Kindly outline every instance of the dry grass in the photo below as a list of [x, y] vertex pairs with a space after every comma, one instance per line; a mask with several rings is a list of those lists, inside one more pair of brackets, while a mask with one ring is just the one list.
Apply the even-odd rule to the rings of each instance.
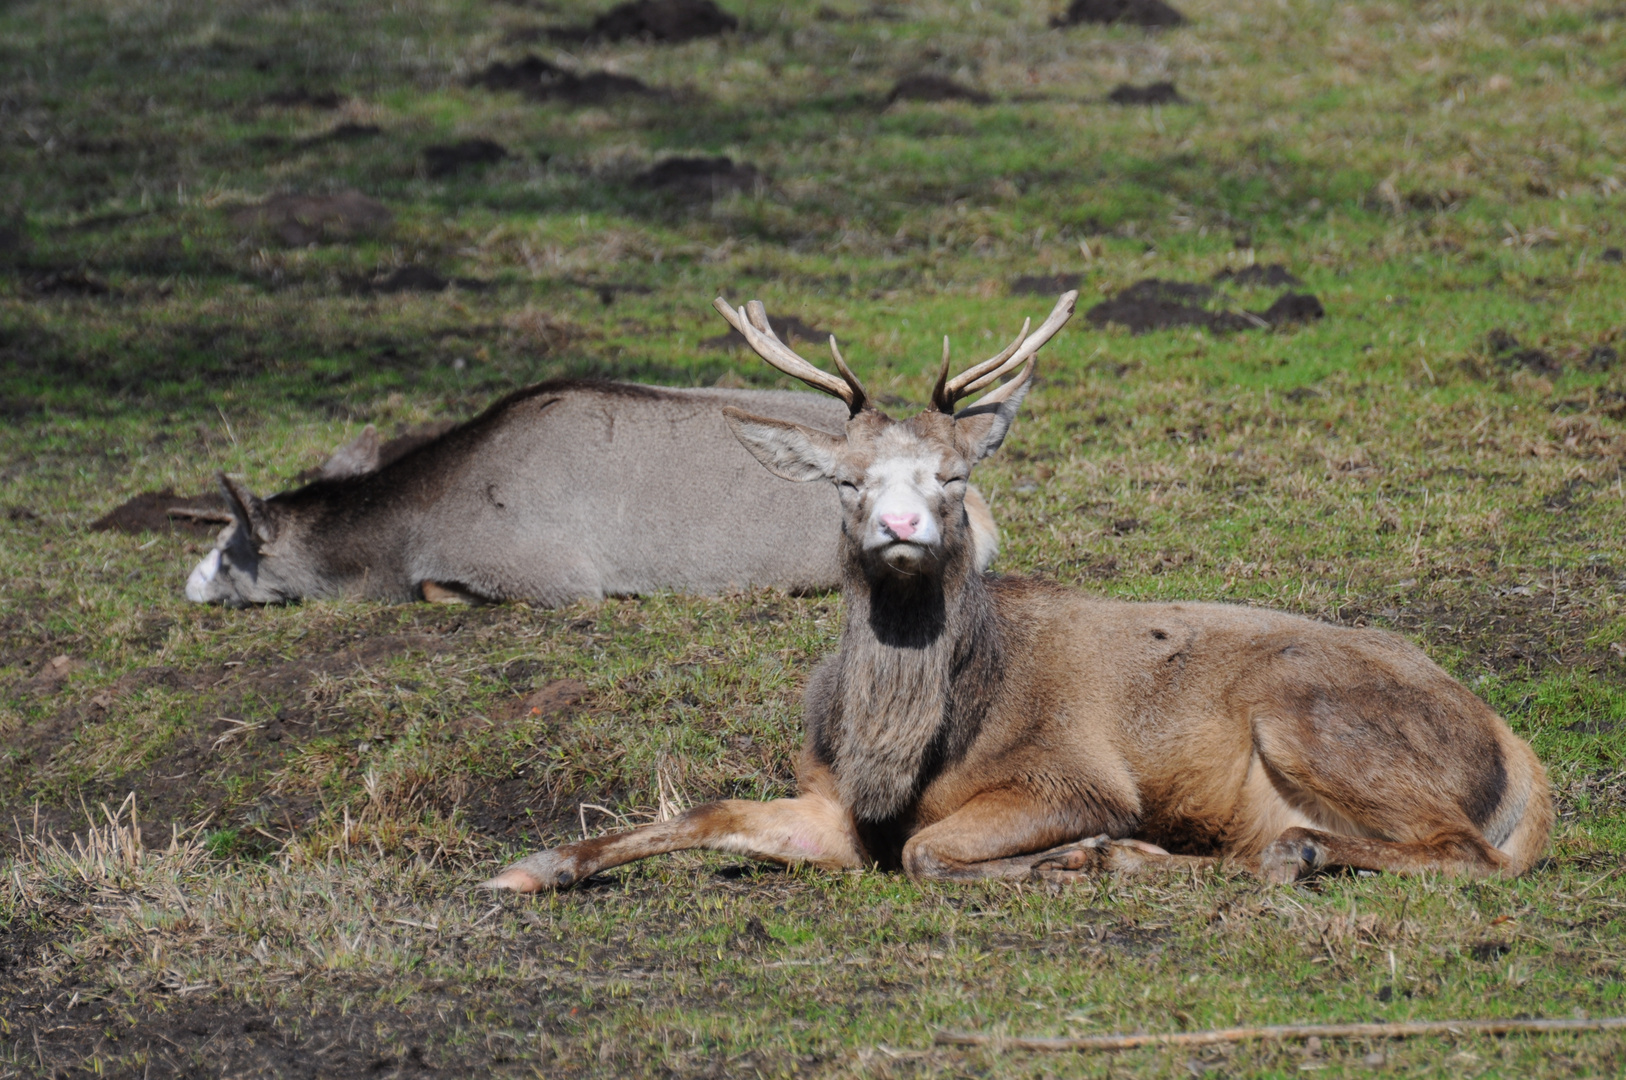
[[[0, 345], [0, 806], [20, 824], [0, 863], [0, 1074], [939, 1075], [1619, 1074], [1626, 1048], [1616, 1035], [1140, 1051], [1090, 1059], [933, 1048], [936, 1027], [1047, 1035], [1253, 1023], [1624, 1012], [1626, 567], [1620, 555], [1626, 408], [1619, 226], [1622, 22], [1607, 4], [1186, 2], [1187, 28], [1051, 30], [1043, 5], [922, 1], [889, 11], [837, 0], [817, 10], [729, 0], [745, 27], [729, 40], [554, 49], [513, 35], [586, 18], [595, 5], [404, 4], [365, 9], [83, 2], [11, 5], [0, 20], [0, 235]], [[890, 409], [923, 399], [941, 333], [961, 356], [996, 349], [1045, 299], [1010, 295], [1018, 275], [1080, 274], [1091, 302], [1147, 276], [1206, 283], [1220, 270], [1283, 261], [1327, 307], [1322, 323], [1229, 335], [1071, 326], [1045, 351], [1040, 385], [1004, 451], [977, 474], [1005, 531], [1000, 566], [1123, 597], [1220, 599], [1399, 629], [1494, 704], [1549, 764], [1562, 813], [1551, 860], [1517, 883], [1339, 877], [1281, 890], [1228, 874], [1047, 889], [918, 887], [894, 877], [771, 872], [695, 854], [653, 861], [561, 897], [492, 900], [470, 887], [512, 854], [721, 796], [770, 797], [789, 790], [802, 678], [836, 635], [838, 597], [658, 597], [549, 610], [329, 604], [231, 613], [186, 605], [178, 587], [206, 538], [90, 533], [86, 523], [141, 489], [201, 490], [218, 467], [274, 490], [370, 421], [385, 430], [471, 412], [510, 387], [556, 374], [772, 386], [766, 367], [700, 344], [720, 332], [706, 302], [724, 292], [831, 329]], [[395, 222], [381, 234], [291, 249], [236, 230], [229, 213], [275, 192], [351, 190], [382, 200]], [[632, 74], [670, 95], [581, 108], [468, 88], [467, 75], [530, 50], [575, 67]], [[652, 162], [725, 153], [762, 171], [761, 187], [698, 200], [634, 182]], [[426, 178], [424, 148], [472, 136], [499, 138], [510, 158], [442, 181]], [[897, 78], [922, 71], [959, 79], [995, 104], [882, 104]], [[364, 282], [413, 262], [489, 286], [386, 296]], [[1192, 104], [1132, 109], [1103, 101], [1114, 84], [1169, 79]], [[1282, 290], [1227, 285], [1210, 306], [1261, 311]], [[301, 85], [348, 98], [333, 110], [266, 103]], [[582, 684], [565, 708], [531, 711], [562, 679]], [[344, 123], [377, 125], [378, 135], [303, 143]]]

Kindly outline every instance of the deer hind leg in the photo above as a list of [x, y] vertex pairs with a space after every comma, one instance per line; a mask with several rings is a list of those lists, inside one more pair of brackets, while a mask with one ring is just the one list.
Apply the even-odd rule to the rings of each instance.
[[1300, 827], [1287, 829], [1260, 853], [1258, 867], [1260, 876], [1271, 882], [1288, 883], [1325, 868], [1334, 867], [1413, 874], [1433, 871], [1466, 876], [1486, 876], [1508, 870], [1509, 859], [1474, 832], [1446, 831], [1419, 842], [1397, 842], [1353, 836]]
[[848, 815], [835, 801], [818, 792], [794, 798], [763, 802], [728, 800], [701, 805], [664, 822], [532, 854], [483, 884], [488, 888], [528, 892], [567, 888], [606, 869], [666, 852], [700, 848], [729, 852], [776, 863], [808, 863], [831, 868], [860, 867], [864, 860]]

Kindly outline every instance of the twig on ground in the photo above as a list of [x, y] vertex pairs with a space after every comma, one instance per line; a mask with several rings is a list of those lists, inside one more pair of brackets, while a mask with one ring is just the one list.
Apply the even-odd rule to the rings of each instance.
[[1313, 1038], [1397, 1038], [1451, 1034], [1490, 1034], [1578, 1032], [1626, 1029], [1626, 1016], [1589, 1019], [1518, 1019], [1426, 1021], [1410, 1022], [1290, 1025], [1212, 1029], [1207, 1031], [1052, 1038], [1014, 1037], [977, 1033], [938, 1032], [934, 1041], [939, 1045], [1054, 1051], [1130, 1049], [1150, 1045], [1187, 1046], [1262, 1040], [1295, 1040]]

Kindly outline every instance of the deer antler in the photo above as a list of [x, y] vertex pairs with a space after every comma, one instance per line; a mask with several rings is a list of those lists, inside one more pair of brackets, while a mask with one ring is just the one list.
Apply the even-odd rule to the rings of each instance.
[[1046, 320], [1030, 335], [1031, 320], [1025, 320], [1022, 330], [1006, 349], [994, 357], [974, 366], [951, 379], [949, 375], [949, 344], [945, 336], [942, 367], [932, 397], [932, 405], [941, 412], [952, 414], [958, 400], [991, 384], [1006, 374], [1031, 361], [1039, 349], [1068, 321], [1075, 309], [1078, 293], [1075, 289], [1062, 295]]
[[848, 405], [851, 415], [855, 416], [866, 406], [867, 394], [863, 386], [847, 366], [837, 347], [834, 335], [830, 336], [829, 343], [840, 378], [831, 375], [802, 358], [781, 341], [770, 325], [761, 301], [752, 301], [744, 308], [733, 308], [722, 296], [713, 300], [713, 306], [762, 358], [775, 368], [817, 389], [838, 397]]

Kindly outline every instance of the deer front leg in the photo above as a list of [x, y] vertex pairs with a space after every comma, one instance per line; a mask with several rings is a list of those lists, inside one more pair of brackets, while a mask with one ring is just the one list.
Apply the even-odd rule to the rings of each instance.
[[698, 806], [668, 821], [532, 854], [483, 884], [488, 888], [527, 892], [566, 888], [607, 869], [658, 854], [697, 848], [718, 850], [779, 863], [807, 863], [832, 868], [860, 867], [865, 862], [848, 814], [833, 800], [818, 791], [794, 798], [763, 802], [727, 800]]
[[[1027, 880], [1037, 873], [1049, 879], [1083, 872], [1119, 872], [1207, 863], [1213, 861], [1171, 855], [1157, 846], [1129, 838], [1115, 838], [1102, 831], [1104, 815], [1058, 805], [1020, 790], [1002, 790], [980, 794], [954, 813], [913, 835], [903, 849], [904, 870], [917, 880]], [[1122, 831], [1128, 816], [1117, 824]]]

